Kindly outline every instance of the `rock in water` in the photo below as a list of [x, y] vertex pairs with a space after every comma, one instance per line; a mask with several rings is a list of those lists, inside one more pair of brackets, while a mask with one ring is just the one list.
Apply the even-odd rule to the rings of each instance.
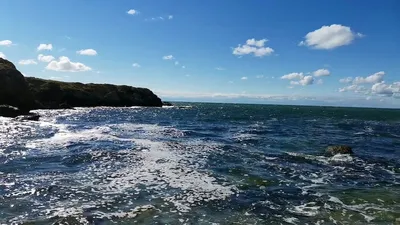
[[18, 116], [22, 114], [21, 113], [19, 109], [15, 107], [7, 105], [0, 105], [0, 116], [7, 117], [11, 117], [13, 118]]
[[24, 77], [16, 68], [14, 64], [7, 60], [0, 58], [0, 104], [13, 106], [16, 107], [24, 113], [26, 113], [34, 107], [34, 102], [33, 97], [26, 82]]
[[22, 115], [15, 118], [16, 120], [21, 121], [39, 121], [40, 115], [32, 113], [30, 113], [26, 115]]
[[326, 153], [331, 155], [344, 154], [353, 154], [352, 148], [349, 146], [343, 145], [340, 145], [336, 146], [330, 146], [326, 149]]

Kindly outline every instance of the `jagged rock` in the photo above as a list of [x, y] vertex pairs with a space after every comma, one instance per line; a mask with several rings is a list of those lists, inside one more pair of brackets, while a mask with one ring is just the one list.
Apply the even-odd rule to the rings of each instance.
[[327, 147], [326, 152], [326, 153], [330, 155], [343, 154], [353, 154], [352, 148], [349, 146], [343, 145], [339, 145], [337, 146], [331, 146]]

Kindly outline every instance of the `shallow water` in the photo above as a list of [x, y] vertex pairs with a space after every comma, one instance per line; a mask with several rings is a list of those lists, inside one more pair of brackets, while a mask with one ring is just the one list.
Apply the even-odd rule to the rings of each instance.
[[[0, 117], [0, 224], [219, 224], [399, 224], [400, 218], [400, 111], [394, 110], [283, 106], [242, 105], [226, 104], [192, 104], [190, 108], [80, 108], [76, 110], [42, 110], [36, 111], [43, 116], [39, 122], [20, 122]], [[324, 148], [330, 144], [347, 144], [352, 146], [355, 152], [354, 156], [340, 155], [329, 157], [324, 155]]]

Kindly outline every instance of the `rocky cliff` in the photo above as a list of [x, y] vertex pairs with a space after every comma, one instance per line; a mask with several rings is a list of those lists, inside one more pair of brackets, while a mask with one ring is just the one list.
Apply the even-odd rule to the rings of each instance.
[[55, 81], [23, 76], [16, 68], [14, 64], [7, 60], [0, 58], [0, 105], [8, 105], [16, 107], [23, 112], [27, 112], [33, 109], [54, 109], [74, 107], [84, 107], [107, 106], [117, 107], [134, 106], [162, 107], [162, 100], [156, 96], [153, 92], [146, 88], [137, 88], [123, 85], [99, 84], [92, 84], [72, 83]]

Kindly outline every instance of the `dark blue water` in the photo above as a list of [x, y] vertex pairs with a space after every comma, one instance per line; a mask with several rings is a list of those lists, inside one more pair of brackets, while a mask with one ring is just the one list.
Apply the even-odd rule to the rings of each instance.
[[[191, 104], [189, 108], [92, 108], [69, 110], [37, 111], [43, 116], [40, 122], [18, 122], [0, 117], [0, 224], [219, 224], [400, 224], [400, 110], [283, 106], [241, 105], [227, 104]], [[352, 146], [355, 153], [352, 157], [348, 155], [325, 156], [324, 151], [327, 145], [346, 144]]]

